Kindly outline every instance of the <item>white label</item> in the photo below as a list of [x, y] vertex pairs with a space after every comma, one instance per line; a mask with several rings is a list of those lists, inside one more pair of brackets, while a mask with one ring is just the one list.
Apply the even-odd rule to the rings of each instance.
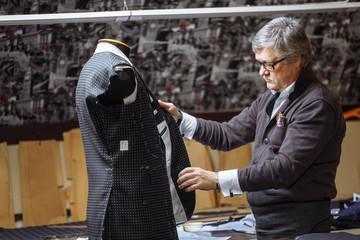
[[120, 151], [128, 151], [129, 150], [128, 141], [129, 140], [121, 140], [120, 143]]

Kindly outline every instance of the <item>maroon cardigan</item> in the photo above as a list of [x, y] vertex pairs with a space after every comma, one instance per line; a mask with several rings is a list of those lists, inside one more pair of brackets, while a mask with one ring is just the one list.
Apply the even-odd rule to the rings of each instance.
[[251, 164], [249, 167], [237, 170], [241, 190], [246, 191], [249, 204], [253, 206], [264, 206], [276, 203], [300, 202], [330, 200], [336, 196], [335, 176], [341, 153], [341, 146], [345, 133], [345, 124], [341, 106], [334, 94], [323, 85], [315, 76], [309, 64], [301, 73], [296, 82], [294, 91], [279, 110], [286, 116], [286, 125], [279, 128], [276, 123], [276, 118], [270, 119], [265, 110], [267, 103], [272, 95], [269, 89], [252, 103], [250, 107], [246, 108], [238, 115], [234, 117], [228, 122], [220, 123], [198, 119], [198, 125], [193, 138], [198, 141], [215, 149], [223, 151], [228, 151], [254, 141]]

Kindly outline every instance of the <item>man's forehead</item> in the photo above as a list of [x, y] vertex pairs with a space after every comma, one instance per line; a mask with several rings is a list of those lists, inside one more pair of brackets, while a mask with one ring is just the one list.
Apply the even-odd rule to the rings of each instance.
[[262, 49], [261, 49], [255, 53], [255, 59], [261, 62], [272, 62], [278, 58], [275, 55], [275, 51], [271, 48], [264, 48]]

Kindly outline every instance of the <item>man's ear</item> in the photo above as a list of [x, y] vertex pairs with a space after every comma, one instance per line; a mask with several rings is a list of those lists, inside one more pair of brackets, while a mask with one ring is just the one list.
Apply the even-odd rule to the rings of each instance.
[[294, 59], [296, 59], [295, 62], [294, 61], [296, 67], [299, 68], [301, 67], [301, 56], [298, 56]]

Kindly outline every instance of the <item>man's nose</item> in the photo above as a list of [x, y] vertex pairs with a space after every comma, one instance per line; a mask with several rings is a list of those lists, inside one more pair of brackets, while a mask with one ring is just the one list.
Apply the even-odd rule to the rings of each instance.
[[259, 72], [260, 77], [261, 76], [268, 75], [271, 73], [265, 69], [263, 65], [261, 65]]

